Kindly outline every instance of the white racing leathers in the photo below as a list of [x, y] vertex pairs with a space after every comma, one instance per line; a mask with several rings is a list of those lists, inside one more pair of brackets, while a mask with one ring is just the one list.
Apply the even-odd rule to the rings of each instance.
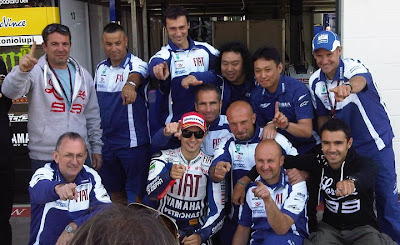
[[[164, 150], [154, 155], [151, 161], [146, 191], [148, 196], [152, 199], [158, 199], [158, 210], [176, 220], [178, 226], [181, 234], [181, 238], [195, 233], [199, 235], [203, 243], [210, 243], [209, 238], [220, 229], [223, 223], [224, 213], [222, 211], [224, 207], [220, 183], [214, 183], [209, 179], [208, 171], [211, 164], [212, 158], [202, 152], [194, 159], [188, 162], [182, 154], [180, 147], [176, 149]], [[173, 164], [181, 164], [186, 167], [186, 171], [181, 179], [172, 180], [170, 176], [170, 171]]]

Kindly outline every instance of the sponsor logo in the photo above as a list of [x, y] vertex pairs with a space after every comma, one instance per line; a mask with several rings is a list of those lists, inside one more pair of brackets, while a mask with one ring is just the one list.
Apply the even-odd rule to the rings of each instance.
[[305, 101], [301, 103], [299, 107], [301, 108], [302, 107], [307, 105], [309, 101]]
[[146, 192], [150, 195], [151, 191], [152, 192], [163, 183], [163, 181], [158, 175], [146, 188]]
[[317, 40], [317, 44], [326, 43], [328, 43], [328, 34], [323, 34], [319, 35], [319, 36]]
[[194, 65], [197, 66], [203, 66], [204, 68], [204, 57], [196, 57], [194, 58], [193, 59]]
[[13, 114], [8, 114], [10, 122], [12, 123], [17, 122], [28, 122], [28, 114], [17, 115]]
[[291, 106], [290, 102], [279, 102], [279, 107], [285, 108], [290, 107], [291, 107]]
[[262, 108], [266, 108], [272, 103], [262, 103], [264, 104], [260, 104], [261, 109]]
[[27, 146], [29, 142], [29, 134], [27, 133], [13, 133], [12, 140], [13, 147], [14, 146]]
[[13, 207], [11, 214], [12, 217], [30, 217], [30, 212], [31, 208], [29, 207]]
[[298, 101], [302, 100], [303, 98], [307, 96], [307, 94], [305, 94], [301, 95], [298, 99]]
[[0, 28], [5, 28], [3, 29], [10, 28], [18, 28], [27, 26], [26, 20], [13, 20], [12, 18], [4, 16], [3, 15], [0, 24]]
[[0, 6], [3, 5], [7, 5], [22, 3], [27, 3], [30, 1], [26, 0], [0, 0]]

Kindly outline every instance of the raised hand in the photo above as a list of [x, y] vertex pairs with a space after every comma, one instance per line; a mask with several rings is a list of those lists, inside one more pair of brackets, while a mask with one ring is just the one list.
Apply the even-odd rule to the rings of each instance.
[[24, 55], [21, 59], [19, 63], [19, 67], [21, 71], [26, 72], [30, 72], [37, 63], [39, 61], [34, 57], [36, 49], [36, 42], [34, 41], [32, 45], [31, 49], [29, 53]]
[[287, 129], [289, 124], [289, 122], [286, 116], [281, 112], [280, 113], [279, 106], [279, 102], [277, 101], [275, 105], [275, 114], [273, 120], [273, 124], [277, 127], [281, 128], [282, 129]]
[[166, 125], [163, 131], [164, 136], [170, 137], [168, 136], [174, 135], [174, 137], [180, 138], [181, 134], [182, 123], [180, 119], [178, 122], [173, 122]]
[[185, 89], [189, 89], [189, 86], [195, 86], [199, 85], [203, 83], [203, 81], [199, 81], [195, 76], [191, 75], [190, 75], [186, 77], [182, 80], [181, 84], [183, 88], [184, 87]]
[[257, 187], [252, 190], [255, 196], [260, 198], [264, 200], [268, 200], [266, 199], [270, 198], [270, 193], [267, 186], [261, 182], [260, 181], [256, 181], [257, 185]]

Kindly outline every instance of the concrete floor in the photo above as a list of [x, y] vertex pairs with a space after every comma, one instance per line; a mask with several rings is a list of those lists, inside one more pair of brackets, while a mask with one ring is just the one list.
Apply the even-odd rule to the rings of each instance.
[[12, 227], [13, 239], [13, 245], [24, 245], [28, 244], [29, 240], [30, 224], [30, 205], [28, 204], [24, 204], [22, 205], [14, 205], [13, 208], [12, 216], [10, 220], [10, 223]]

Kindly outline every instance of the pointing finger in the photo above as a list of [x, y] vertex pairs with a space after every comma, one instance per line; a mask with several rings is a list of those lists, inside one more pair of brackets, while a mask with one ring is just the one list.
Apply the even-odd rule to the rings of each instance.
[[36, 41], [34, 41], [30, 50], [29, 54], [33, 57], [34, 57], [36, 49]]
[[274, 117], [277, 118], [279, 117], [279, 113], [280, 113], [279, 108], [279, 104], [278, 100], [275, 104], [275, 113]]

